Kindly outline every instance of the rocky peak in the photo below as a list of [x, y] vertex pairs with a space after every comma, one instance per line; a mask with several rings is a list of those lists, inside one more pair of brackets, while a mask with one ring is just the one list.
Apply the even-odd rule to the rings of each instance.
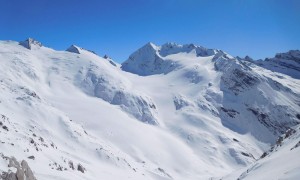
[[42, 43], [32, 38], [29, 38], [24, 41], [19, 42], [19, 45], [21, 45], [26, 48], [30, 50], [34, 47], [42, 47]]
[[[121, 68], [126, 71], [134, 73], [141, 75], [146, 75], [153, 74], [154, 72], [154, 67], [158, 62], [162, 62], [163, 60], [160, 56], [158, 52], [159, 51], [159, 47], [150, 42], [148, 43], [139, 49], [129, 56], [128, 60], [127, 60], [123, 63]], [[149, 72], [150, 70], [151, 72], [151, 73]]]
[[168, 59], [166, 56], [181, 53], [192, 53], [196, 56], [204, 57], [213, 55], [217, 54], [220, 50], [208, 49], [201, 46], [197, 46], [193, 44], [189, 44], [181, 45], [174, 43], [168, 43], [161, 45], [163, 46], [158, 46], [150, 42], [149, 42], [129, 56], [128, 60], [123, 63], [121, 68], [126, 71], [141, 75], [148, 75], [159, 74], [164, 73], [165, 74], [175, 69], [179, 66], [178, 62], [175, 62]]
[[196, 56], [204, 57], [206, 56], [210, 56], [215, 54], [219, 51], [218, 50], [210, 49], [205, 48], [201, 46], [197, 46], [194, 44], [187, 44], [181, 45], [174, 43], [166, 43], [160, 47], [160, 55], [162, 56], [166, 56], [171, 54], [184, 53], [189, 53], [193, 51], [196, 53]]
[[66, 51], [74, 53], [81, 54], [80, 52], [82, 52], [80, 51], [84, 49], [75, 45], [71, 45], [67, 50], [66, 48]]
[[296, 62], [300, 63], [300, 51], [298, 50], [291, 50], [285, 53], [277, 53], [275, 56], [275, 58], [285, 60], [292, 60]]
[[242, 60], [250, 62], [253, 62], [254, 60], [254, 59], [247, 55], [243, 58], [238, 56], [235, 58], [238, 60]]
[[86, 51], [94, 54], [97, 55], [94, 51], [88, 50], [75, 45], [71, 45], [67, 50], [66, 48], [66, 51], [79, 54], [82, 54], [83, 51]]
[[105, 59], [112, 59], [107, 55], [106, 54], [102, 57]]

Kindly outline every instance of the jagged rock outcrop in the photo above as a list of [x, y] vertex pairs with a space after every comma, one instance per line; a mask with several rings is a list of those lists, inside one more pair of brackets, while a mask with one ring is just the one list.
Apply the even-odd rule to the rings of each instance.
[[83, 173], [86, 171], [84, 167], [80, 164], [78, 164], [77, 169], [79, 171]]
[[107, 60], [108, 62], [109, 60], [109, 63], [116, 67], [117, 65], [108, 55], [104, 55], [103, 58]]
[[[299, 100], [299, 96], [292, 92], [289, 87], [280, 83], [273, 76], [269, 76], [259, 73], [253, 69], [258, 68], [248, 56], [246, 60], [235, 58], [223, 52], [218, 52], [212, 60], [217, 71], [221, 72], [220, 90], [223, 92], [223, 107], [221, 107], [219, 112], [224, 124], [225, 125], [233, 129], [244, 129], [244, 132], [248, 131], [257, 132], [257, 126], [251, 127], [240, 122], [239, 119], [243, 119], [246, 121], [253, 118], [257, 120], [253, 122], [259, 122], [259, 126], [263, 125], [263, 128], [267, 128], [269, 132], [276, 136], [283, 133], [290, 127], [297, 125], [299, 121], [297, 117], [297, 103]], [[284, 93], [288, 93], [295, 98], [294, 105], [287, 110], [287, 104], [292, 102], [285, 102], [269, 103], [271, 101], [271, 97], [270, 93], [275, 90]], [[257, 137], [263, 139], [266, 137]], [[239, 106], [233, 105], [235, 104], [239, 104]]]
[[83, 51], [89, 52], [94, 54], [97, 55], [94, 51], [88, 50], [75, 45], [71, 45], [67, 50], [66, 48], [66, 51], [78, 54], [82, 54]]
[[66, 50], [66, 51], [74, 53], [80, 54], [80, 51], [83, 50], [83, 49], [77, 46], [73, 45], [72, 45], [67, 49]]
[[19, 44], [26, 48], [30, 50], [35, 47], [38, 48], [38, 47], [42, 47], [42, 43], [38, 42], [40, 41], [34, 40], [33, 38], [29, 38], [24, 41], [19, 42]]
[[266, 58], [263, 62], [263, 60], [256, 61], [255, 63], [260, 66], [269, 70], [285, 74], [294, 78], [299, 79], [300, 79], [300, 51], [298, 50], [291, 50], [285, 53], [278, 53], [272, 58]]
[[16, 172], [13, 172], [9, 170], [8, 172], [2, 172], [2, 174], [0, 177], [0, 179], [7, 180], [36, 180], [36, 179], [31, 169], [28, 164], [25, 160], [22, 160], [21, 164], [17, 161], [15, 157], [10, 157], [12, 158], [7, 157], [6, 158], [9, 162], [8, 167], [12, 167], [17, 169]]

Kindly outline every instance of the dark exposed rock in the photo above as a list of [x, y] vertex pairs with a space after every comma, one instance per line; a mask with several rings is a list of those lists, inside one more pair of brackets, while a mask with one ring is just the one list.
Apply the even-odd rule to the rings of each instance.
[[172, 178], [165, 170], [159, 167], [157, 170], [159, 171], [170, 178]]
[[249, 153], [241, 152], [242, 155], [249, 157], [251, 157], [251, 155], [247, 154]]
[[109, 60], [109, 63], [116, 67], [117, 66], [113, 61]]
[[77, 169], [79, 171], [83, 173], [85, 172], [85, 168], [80, 164], [78, 164]]
[[241, 114], [233, 109], [227, 109], [223, 107], [221, 107], [221, 110], [226, 113], [227, 113], [227, 115], [231, 117], [232, 118], [234, 118], [237, 114]]
[[260, 158], [262, 159], [263, 158], [267, 156], [269, 154], [266, 152], [264, 152], [261, 156]]
[[107, 55], [106, 54], [102, 57], [105, 59], [112, 59]]
[[38, 139], [42, 142], [44, 142], [44, 139], [41, 137]]
[[239, 142], [237, 139], [233, 138], [233, 141], [238, 142]]
[[285, 134], [285, 138], [284, 136], [285, 139], [289, 137], [293, 134], [296, 133], [296, 130], [295, 130], [291, 128], [287, 130]]
[[7, 131], [9, 131], [7, 126], [2, 126], [3, 129]]
[[295, 146], [290, 149], [292, 150], [300, 146], [300, 140]]
[[35, 160], [35, 156], [29, 156], [28, 159], [30, 159]]
[[269, 115], [262, 112], [258, 109], [252, 108], [248, 108], [248, 110], [252, 112], [256, 117], [260, 123], [269, 129], [274, 135], [278, 135], [278, 133], [283, 134], [288, 128], [289, 127], [284, 124], [280, 124], [280, 122], [272, 121], [269, 116]]
[[73, 170], [75, 169], [74, 166], [73, 162], [71, 161], [68, 162], [70, 168]]

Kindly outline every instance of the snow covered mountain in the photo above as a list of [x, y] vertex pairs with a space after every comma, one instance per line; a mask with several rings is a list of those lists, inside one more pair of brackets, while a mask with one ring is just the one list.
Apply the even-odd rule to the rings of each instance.
[[[45, 47], [37, 40], [29, 39], [22, 42], [0, 41], [0, 154], [0, 178], [17, 177], [21, 171], [32, 172], [37, 179], [215, 179], [259, 179], [258, 175], [263, 171], [270, 172], [265, 174], [264, 179], [284, 178], [299, 179], [300, 161], [296, 160], [300, 150], [299, 145], [300, 104], [299, 51], [292, 51], [280, 54], [267, 61], [254, 61], [235, 58], [220, 50], [191, 45], [180, 45], [169, 43], [159, 46], [149, 43], [130, 55], [128, 60], [120, 65], [107, 56], [103, 58], [88, 50], [73, 45], [65, 51], [58, 51]], [[280, 168], [277, 163], [286, 163], [291, 160], [282, 157], [295, 158], [291, 165]], [[282, 139], [279, 146], [277, 137], [288, 132], [294, 132], [289, 136]], [[271, 168], [277, 166], [277, 174], [271, 173]]]
[[280, 53], [276, 54], [274, 58], [268, 58], [263, 61], [257, 61], [256, 63], [261, 66], [272, 71], [275, 71], [281, 73], [286, 74], [294, 78], [299, 79], [300, 79], [300, 51], [298, 50], [291, 50], [288, 52], [284, 53]]

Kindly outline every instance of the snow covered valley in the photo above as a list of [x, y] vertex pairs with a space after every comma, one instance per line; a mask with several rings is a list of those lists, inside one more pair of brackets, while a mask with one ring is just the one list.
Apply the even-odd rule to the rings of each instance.
[[224, 51], [216, 49], [209, 49], [191, 44], [183, 45], [168, 43], [161, 46], [148, 43], [129, 56], [128, 60], [121, 64], [115, 62], [107, 56], [101, 57], [91, 51], [73, 45], [65, 51], [58, 51], [44, 46], [36, 40], [29, 39], [22, 42], [8, 41], [0, 41], [0, 179], [34, 179], [57, 179], [62, 180], [75, 179], [157, 179], [162, 180], [224, 179], [300, 179], [300, 51], [296, 50], [278, 54], [273, 58], [262, 61], [256, 61], [246, 58], [233, 57]]

